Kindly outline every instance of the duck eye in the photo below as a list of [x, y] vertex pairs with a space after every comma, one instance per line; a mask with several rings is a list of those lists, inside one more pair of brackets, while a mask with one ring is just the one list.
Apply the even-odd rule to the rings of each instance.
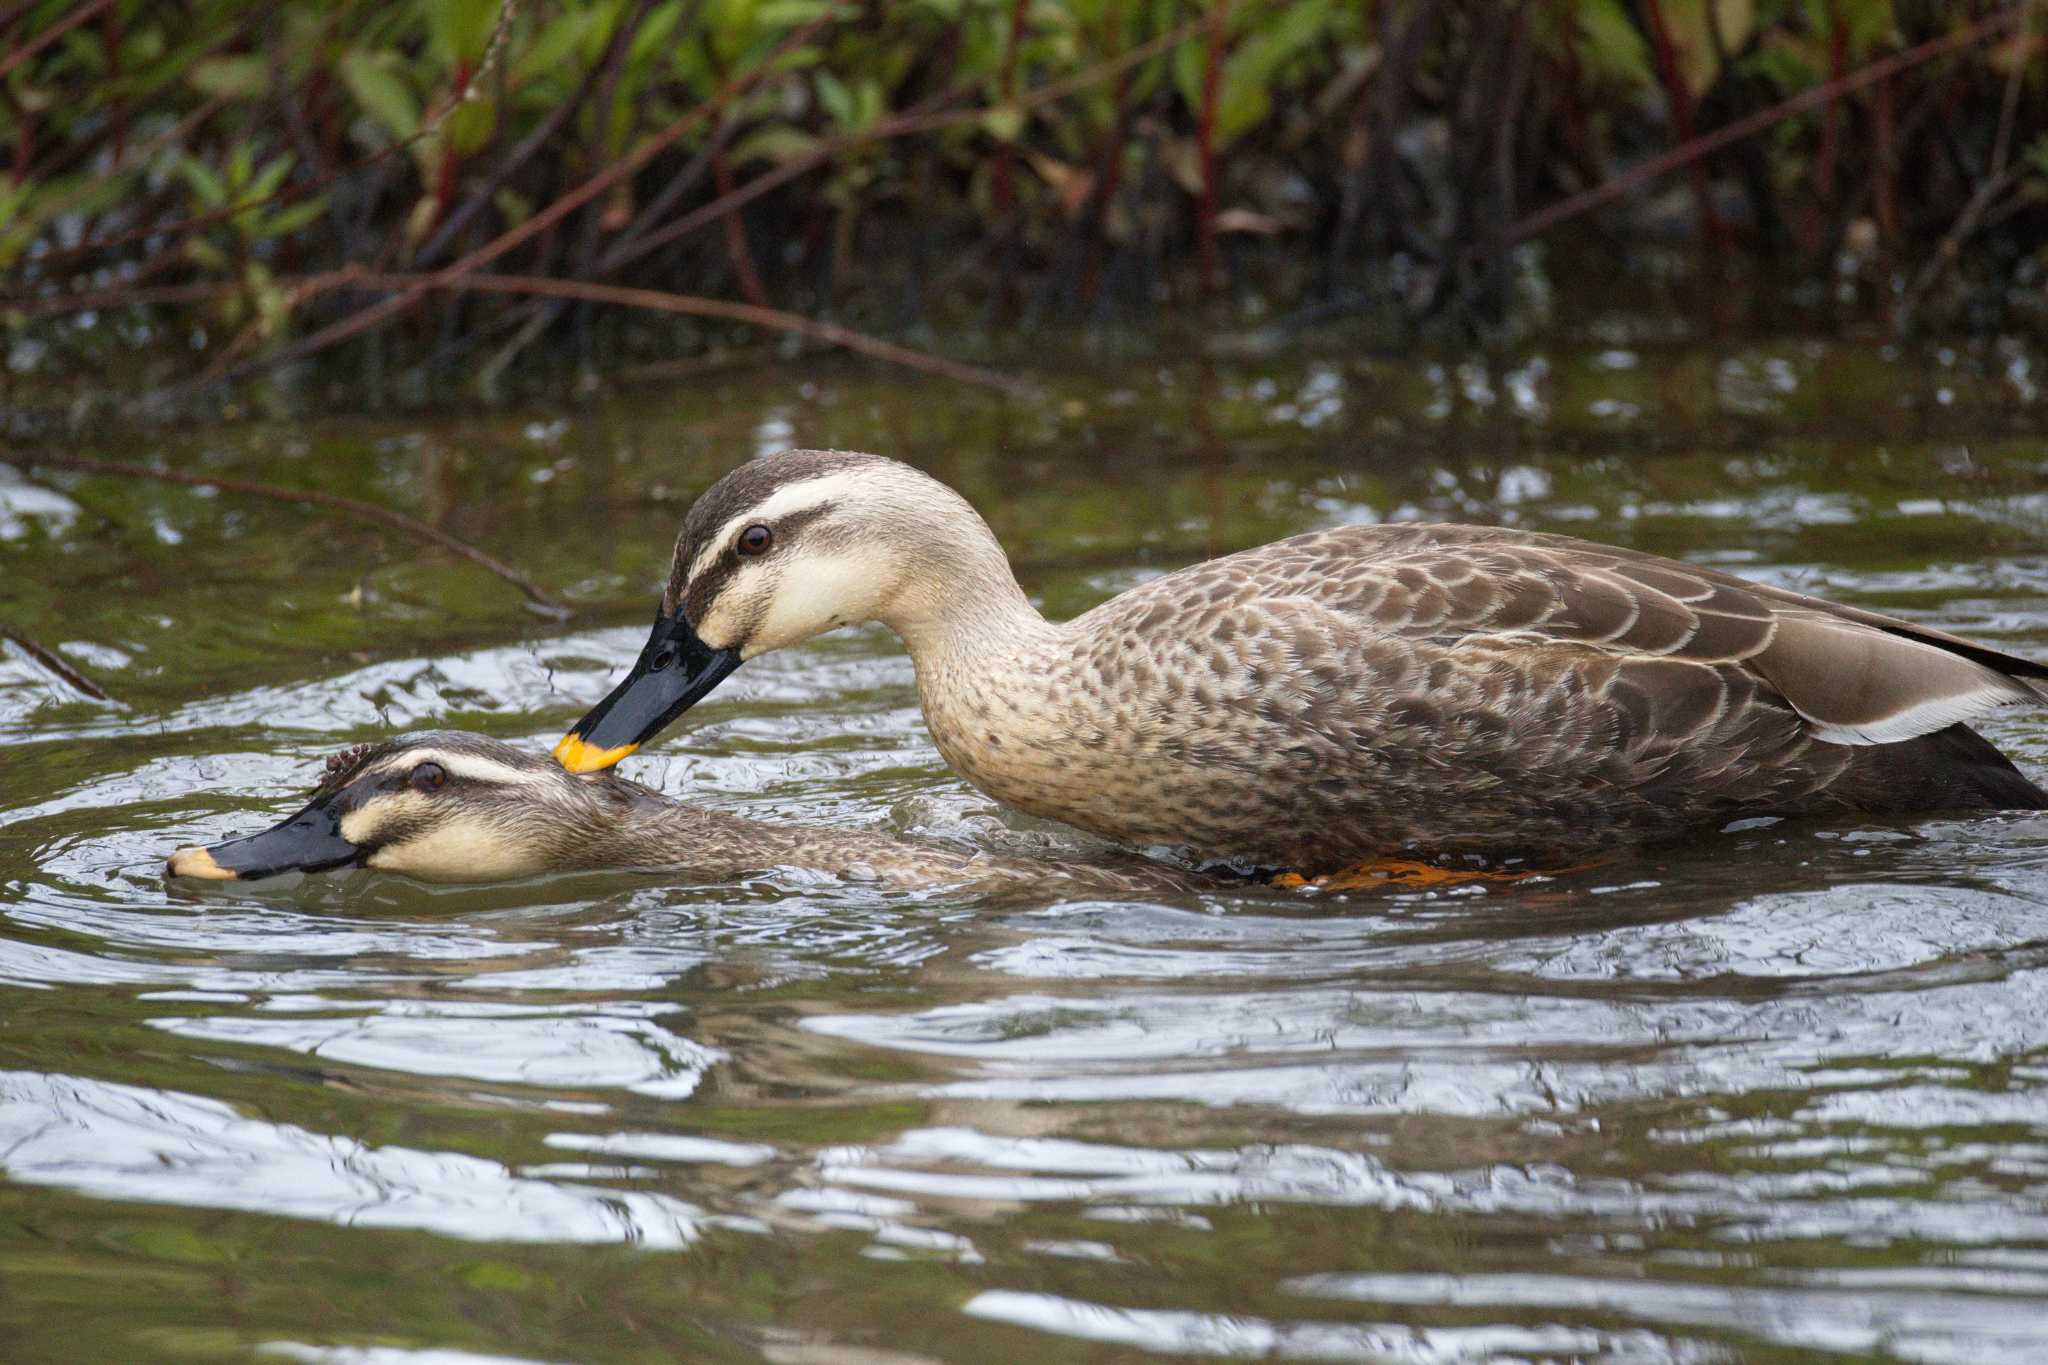
[[735, 547], [736, 553], [745, 557], [754, 557], [765, 553], [772, 547], [774, 538], [772, 529], [764, 524], [756, 524], [748, 527], [738, 537]]
[[442, 765], [430, 761], [418, 764], [411, 772], [408, 779], [411, 787], [418, 791], [429, 792], [437, 791], [445, 785], [448, 776]]

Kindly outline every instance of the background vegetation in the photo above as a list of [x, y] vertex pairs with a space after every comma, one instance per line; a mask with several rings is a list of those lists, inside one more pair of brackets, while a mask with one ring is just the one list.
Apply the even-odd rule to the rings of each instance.
[[1573, 241], [1597, 250], [1596, 287], [1619, 262], [1762, 271], [1906, 329], [2038, 325], [2048, 264], [2048, 23], [2039, 4], [1871, 0], [734, 0], [47, 0], [0, 5], [0, 276], [14, 375], [134, 353], [122, 382], [183, 394], [320, 354], [362, 369], [494, 380], [545, 339], [547, 355], [700, 344], [692, 327], [592, 326], [595, 320], [659, 315], [746, 322], [987, 379], [868, 337], [963, 321], [1142, 321], [1195, 305], [1294, 327], [1359, 318], [1396, 341], [1433, 327], [1460, 338], [1536, 319]]

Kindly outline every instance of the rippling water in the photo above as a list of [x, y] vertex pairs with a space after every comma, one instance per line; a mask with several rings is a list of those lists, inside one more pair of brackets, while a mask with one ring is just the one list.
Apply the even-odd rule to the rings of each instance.
[[[62, 652], [117, 699], [89, 702], [11, 645], [0, 656], [0, 1351], [8, 1360], [280, 1358], [321, 1362], [1245, 1358], [1324, 1360], [2048, 1360], [2048, 818], [2019, 815], [1823, 827], [1759, 822], [1550, 882], [1344, 897], [1241, 888], [1175, 902], [971, 900], [793, 874], [710, 888], [622, 874], [454, 889], [359, 873], [229, 889], [165, 885], [165, 853], [275, 818], [339, 745], [434, 723], [545, 747], [634, 655], [667, 542], [688, 499], [739, 457], [794, 442], [888, 449], [953, 480], [988, 512], [1039, 599], [1061, 615], [1188, 559], [1332, 522], [1420, 516], [1513, 521], [1720, 562], [2040, 654], [2048, 651], [2048, 455], [2025, 351], [1906, 354], [1791, 341], [1534, 354], [1490, 367], [1291, 358], [1254, 364], [1107, 365], [1028, 410], [833, 368], [640, 391], [569, 412], [255, 425], [169, 440], [168, 460], [414, 507], [565, 588], [579, 612], [556, 624], [477, 571], [382, 532], [237, 498], [0, 471], [0, 623]], [[873, 631], [752, 663], [632, 772], [678, 795], [779, 820], [871, 828], [1018, 852], [1086, 850], [1081, 836], [1004, 813], [946, 773], [920, 728], [907, 661]], [[1987, 727], [2025, 766], [2048, 767], [2048, 721], [2023, 714]]]

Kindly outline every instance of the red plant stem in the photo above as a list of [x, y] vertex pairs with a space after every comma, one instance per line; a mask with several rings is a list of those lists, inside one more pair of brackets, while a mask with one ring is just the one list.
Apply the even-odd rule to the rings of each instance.
[[[1092, 237], [1081, 286], [1083, 304], [1092, 304], [1098, 292], [1101, 274], [1103, 247], [1121, 185], [1124, 146], [1128, 137], [1128, 96], [1131, 70], [1124, 68], [1118, 72], [1112, 96], [1112, 122], [1105, 135], [1097, 160], [1097, 186], [1098, 226]], [[1124, 0], [1108, 0], [1103, 21], [1104, 49], [1112, 48], [1122, 33]]]
[[73, 29], [87, 22], [114, 5], [115, 0], [90, 0], [26, 43], [14, 49], [0, 60], [0, 79], [26, 61]]
[[1839, 96], [1870, 86], [1949, 52], [1970, 45], [2018, 23], [2024, 11], [2003, 10], [1811, 89], [1716, 129], [1519, 220], [1508, 233], [1509, 243], [1524, 241], [1628, 193], [1639, 186]]
[[17, 188], [26, 182], [34, 153], [34, 131], [36, 120], [33, 112], [15, 103], [15, 114], [17, 121], [15, 160], [11, 175], [12, 182]]
[[[459, 182], [461, 159], [454, 150], [451, 140], [443, 138], [439, 147], [439, 161], [436, 171], [434, 190], [434, 208], [431, 226], [438, 226], [447, 216]], [[453, 86], [454, 94], [448, 111], [452, 112], [466, 96], [473, 75], [468, 62], [459, 60], [455, 66]]]
[[[106, 49], [109, 82], [119, 83], [123, 75], [121, 56], [124, 35], [119, 9], [111, 9], [102, 17], [102, 40]], [[128, 100], [124, 97], [115, 102], [111, 117], [114, 126], [113, 152], [116, 162], [125, 157], [129, 123]]]
[[[1012, 0], [1010, 19], [1000, 71], [999, 90], [1002, 105], [1006, 108], [1012, 104], [1015, 91], [1017, 49], [1021, 41], [1027, 9], [1028, 0]], [[1009, 138], [998, 142], [991, 177], [991, 201], [993, 214], [999, 223], [1007, 218], [1014, 199], [1013, 174], [1014, 146]]]
[[[350, 268], [301, 277], [280, 277], [275, 284], [291, 291], [295, 304], [338, 289], [423, 291], [446, 290], [560, 298], [726, 320], [787, 332], [943, 378], [995, 389], [1017, 396], [1029, 387], [1015, 378], [879, 340], [849, 328], [773, 308], [690, 295], [577, 280], [528, 275], [476, 274], [448, 278], [444, 272], [386, 273]], [[0, 308], [35, 315], [49, 315], [141, 304], [198, 301], [229, 295], [243, 286], [237, 280], [139, 288], [118, 288], [44, 298], [0, 299]]]
[[[842, 154], [862, 146], [984, 119], [989, 111], [986, 106], [907, 113], [883, 119], [861, 132], [839, 138], [760, 174], [725, 197], [698, 208], [635, 241], [630, 248], [607, 255], [601, 263], [603, 271], [615, 271]], [[1200, 19], [1185, 23], [1117, 57], [1065, 80], [1040, 87], [1017, 99], [1012, 107], [1024, 112], [1045, 106], [1107, 78], [1123, 73], [1181, 43], [1201, 25]]]
[[636, 173], [680, 139], [774, 71], [783, 55], [806, 45], [844, 9], [836, 4], [833, 9], [789, 32], [753, 69], [721, 85], [710, 97], [598, 173], [555, 199], [545, 208], [432, 275], [416, 277], [400, 292], [374, 303], [264, 357], [236, 363], [184, 386], [195, 390], [223, 382], [260, 367], [269, 367], [300, 359], [358, 335], [410, 309], [434, 288], [445, 287], [546, 231], [620, 181]]
[[1873, 210], [1882, 239], [1888, 242], [1896, 241], [1898, 230], [1896, 191], [1897, 176], [1893, 84], [1889, 79], [1876, 83], [1873, 95], [1873, 130], [1875, 173], [1873, 196]]
[[[724, 214], [723, 225], [727, 249], [740, 290], [749, 303], [762, 308], [770, 307], [768, 296], [757, 271], [745, 232], [744, 223], [737, 209]], [[731, 195], [734, 187], [734, 178], [729, 162], [722, 154], [712, 157], [712, 169], [715, 188], [721, 199]]]
[[[1840, 142], [1841, 108], [1839, 100], [1830, 99], [1823, 104], [1821, 141], [1815, 165], [1815, 191], [1818, 202], [1824, 209], [1832, 203]], [[1848, 27], [1840, 12], [1838, 0], [1829, 0], [1830, 33], [1829, 48], [1830, 80], [1839, 80], [1847, 68]]]
[[444, 289], [561, 298], [733, 321], [789, 332], [923, 372], [1016, 395], [1028, 388], [1017, 379], [876, 339], [852, 329], [776, 309], [716, 299], [585, 281], [532, 276], [473, 273], [452, 277], [443, 274], [353, 274], [341, 284], [368, 289]]
[[1197, 218], [1197, 233], [1201, 267], [1201, 286], [1204, 293], [1214, 293], [1218, 286], [1220, 270], [1215, 227], [1217, 212], [1217, 170], [1215, 148], [1215, 127], [1226, 24], [1230, 7], [1229, 0], [1212, 0], [1209, 12], [1202, 94], [1197, 129], [1201, 176], [1201, 188]]
[[[1659, 0], [1644, 0], [1644, 9], [1649, 23], [1660, 81], [1664, 88], [1681, 147], [1696, 140], [1696, 123], [1692, 94], [1678, 63], [1677, 50]], [[1688, 164], [1690, 185], [1703, 238], [1718, 255], [1732, 249], [1732, 236], [1713, 206], [1711, 188], [1702, 158], [1694, 158]]]

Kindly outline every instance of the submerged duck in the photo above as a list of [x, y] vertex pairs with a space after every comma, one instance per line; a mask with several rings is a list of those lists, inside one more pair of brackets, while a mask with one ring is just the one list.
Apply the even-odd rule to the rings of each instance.
[[250, 881], [289, 872], [365, 866], [434, 881], [490, 882], [558, 872], [624, 869], [660, 870], [707, 882], [775, 868], [804, 868], [909, 888], [1045, 888], [1107, 894], [1163, 893], [1190, 889], [1196, 878], [1142, 863], [1127, 867], [988, 856], [902, 841], [879, 834], [777, 825], [689, 805], [608, 773], [578, 777], [543, 756], [465, 731], [426, 731], [331, 756], [309, 805], [268, 830], [204, 847], [180, 848], [168, 861], [169, 876]]
[[570, 771], [603, 770], [646, 742], [746, 660], [838, 627], [878, 620], [899, 635], [913, 658], [924, 715], [941, 754], [963, 777], [1000, 802], [1129, 844], [1182, 846], [1198, 854], [1317, 872], [1405, 852], [1557, 855], [1660, 838], [1749, 816], [2048, 808], [2046, 793], [1966, 723], [2048, 695], [2048, 667], [1938, 631], [1668, 559], [1549, 534], [1459, 525], [1399, 524], [1318, 531], [1195, 565], [1137, 587], [1068, 622], [1049, 622], [1028, 602], [989, 526], [957, 492], [909, 466], [871, 454], [797, 450], [743, 464], [707, 491], [686, 516], [650, 640], [630, 673], [555, 748]]

